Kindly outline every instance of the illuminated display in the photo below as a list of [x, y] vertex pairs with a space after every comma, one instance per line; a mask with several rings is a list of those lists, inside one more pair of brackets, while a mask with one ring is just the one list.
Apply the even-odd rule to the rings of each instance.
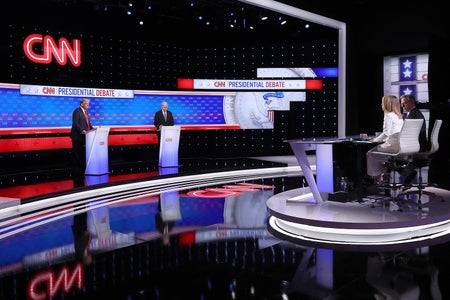
[[[259, 81], [255, 80], [251, 82], [271, 86], [275, 83], [284, 84], [300, 83], [296, 90], [286, 91], [220, 92], [198, 92], [188, 91], [182, 92], [138, 91], [119, 89], [108, 89], [35, 85], [22, 85], [4, 84], [0, 85], [0, 107], [2, 111], [0, 118], [0, 128], [70, 127], [72, 120], [72, 112], [79, 104], [80, 98], [85, 97], [92, 99], [89, 111], [90, 117], [94, 126], [142, 126], [153, 124], [154, 113], [160, 109], [161, 102], [166, 101], [170, 103], [170, 110], [174, 113], [175, 125], [238, 125], [240, 129], [274, 129], [274, 111], [290, 111], [290, 102], [306, 102], [306, 90], [322, 90], [322, 79], [308, 79], [310, 80], [283, 81], [285, 80]], [[227, 82], [236, 88], [236, 82], [248, 82], [243, 80], [239, 81], [220, 80], [221, 83]], [[194, 81], [211, 81], [214, 87], [218, 81], [194, 79]], [[182, 86], [190, 79], [181, 79]]]
[[428, 67], [429, 55], [425, 53], [419, 54], [407, 54], [399, 56], [386, 56], [384, 59], [384, 93], [396, 95], [398, 97], [407, 94], [412, 94], [418, 102], [423, 103], [429, 102], [428, 85]]
[[[62, 66], [66, 65], [68, 59], [71, 62], [73, 66], [77, 67], [81, 65], [81, 51], [80, 40], [76, 39], [73, 40], [73, 48], [66, 38], [60, 38], [58, 45], [51, 36], [43, 36], [40, 34], [30, 34], [25, 40], [23, 44], [23, 49], [27, 58], [36, 63], [45, 64], [50, 64], [52, 61], [52, 55], [58, 64]], [[42, 44], [43, 53], [39, 54], [34, 51], [35, 44]]]
[[[176, 124], [199, 125], [225, 124], [223, 108], [224, 95], [192, 94], [163, 93], [159, 92], [154, 94], [139, 94], [135, 93], [134, 98], [113, 98], [109, 97], [91, 98], [91, 104], [89, 108], [90, 119], [95, 126], [118, 126], [141, 125], [153, 125], [154, 113], [160, 109], [161, 102], [166, 101], [170, 102], [170, 110], [174, 112], [174, 116]], [[21, 95], [18, 88], [11, 88], [1, 87], [0, 92], [0, 104], [1, 108], [0, 123], [0, 128], [25, 128], [48, 127], [70, 127], [72, 120], [72, 111], [79, 106], [80, 97], [70, 96]]]

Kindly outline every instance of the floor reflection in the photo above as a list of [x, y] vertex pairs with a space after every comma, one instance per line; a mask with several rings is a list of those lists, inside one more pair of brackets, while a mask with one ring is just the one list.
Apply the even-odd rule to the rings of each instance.
[[[101, 297], [115, 299], [420, 299], [448, 299], [450, 295], [447, 285], [449, 278], [447, 256], [449, 244], [443, 244], [392, 252], [342, 251], [310, 247], [276, 238], [268, 231], [267, 224], [269, 216], [266, 204], [271, 197], [281, 192], [301, 187], [301, 178], [280, 177], [207, 186], [196, 189], [177, 190], [172, 187], [158, 194], [121, 201], [109, 206], [102, 206], [102, 202], [92, 202], [96, 209], [87, 212], [85, 221], [82, 213], [55, 221], [0, 240], [0, 299], [92, 299]], [[81, 223], [81, 230], [74, 232], [72, 227]]]

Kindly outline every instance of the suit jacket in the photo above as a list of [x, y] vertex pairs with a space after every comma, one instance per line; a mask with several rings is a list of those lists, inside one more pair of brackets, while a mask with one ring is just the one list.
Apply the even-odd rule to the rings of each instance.
[[428, 140], [427, 142], [426, 133], [426, 129], [425, 118], [421, 111], [416, 107], [415, 107], [407, 114], [407, 119], [423, 119], [424, 121], [422, 125], [421, 130], [419, 136], [420, 151], [422, 152], [428, 150], [430, 146]]
[[[83, 130], [88, 131], [88, 126], [83, 109], [80, 106], [73, 111], [72, 118], [72, 124], [71, 133], [70, 135], [73, 141], [81, 142], [85, 141], [85, 137], [86, 136], [81, 133]], [[92, 128], [92, 123], [91, 125], [91, 130]], [[89, 121], [90, 123], [90, 118]]]
[[158, 131], [160, 125], [165, 126], [173, 126], [174, 124], [174, 120], [173, 116], [171, 112], [167, 110], [167, 117], [165, 121], [164, 116], [162, 110], [160, 110], [156, 112], [154, 118], [154, 125]]

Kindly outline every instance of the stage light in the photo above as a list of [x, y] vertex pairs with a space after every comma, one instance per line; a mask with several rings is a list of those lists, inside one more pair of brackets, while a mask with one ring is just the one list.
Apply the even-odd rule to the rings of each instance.
[[263, 21], [268, 19], [268, 17], [266, 16], [262, 16], [261, 19]]
[[280, 17], [279, 15], [278, 20], [279, 20], [281, 25], [284, 25], [287, 21], [282, 19], [281, 15]]

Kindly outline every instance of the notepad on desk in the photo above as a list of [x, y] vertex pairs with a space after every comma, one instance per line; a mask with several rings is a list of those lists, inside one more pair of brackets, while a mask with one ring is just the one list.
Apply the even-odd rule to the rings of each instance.
[[305, 193], [297, 196], [286, 199], [286, 202], [289, 203], [316, 203], [316, 202], [312, 193], [310, 191], [309, 193]]

